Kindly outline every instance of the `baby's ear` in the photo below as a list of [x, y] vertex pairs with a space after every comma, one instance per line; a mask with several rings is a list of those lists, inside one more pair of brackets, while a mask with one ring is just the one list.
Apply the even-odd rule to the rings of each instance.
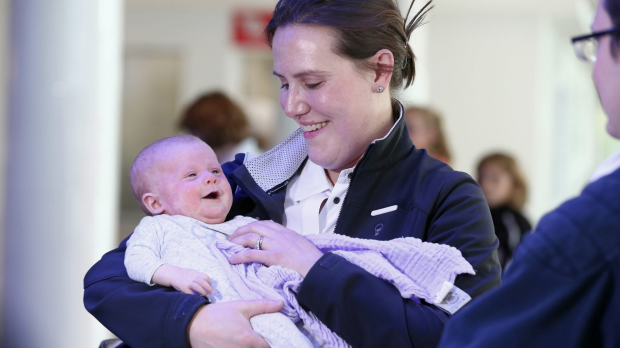
[[163, 213], [164, 212], [164, 208], [160, 201], [160, 199], [158, 195], [153, 193], [145, 193], [142, 197], [142, 201], [144, 205], [152, 215], [159, 215]]

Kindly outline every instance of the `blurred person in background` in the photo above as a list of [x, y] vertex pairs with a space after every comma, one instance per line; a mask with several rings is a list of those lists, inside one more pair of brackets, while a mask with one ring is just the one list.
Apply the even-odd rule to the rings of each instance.
[[478, 175], [477, 180], [483, 191], [490, 209], [496, 234], [499, 240], [498, 257], [503, 269], [510, 263], [514, 251], [524, 234], [530, 231], [532, 227], [528, 220], [521, 213], [527, 197], [527, 185], [515, 159], [507, 154], [495, 153], [485, 157], [479, 162], [477, 171]]
[[187, 107], [182, 116], [180, 123], [181, 128], [188, 133], [197, 137], [210, 145], [221, 163], [234, 160], [234, 156], [239, 153], [247, 153], [258, 154], [262, 153], [257, 138], [252, 135], [247, 117], [240, 107], [222, 92], [212, 92], [198, 97], [192, 104]]
[[[422, 151], [415, 151], [406, 129], [402, 104], [394, 97], [397, 91], [412, 84], [415, 76], [415, 57], [408, 42], [414, 29], [422, 23], [430, 2], [408, 20], [404, 19], [395, 0], [279, 0], [265, 34], [274, 56], [274, 74], [281, 83], [280, 104], [285, 114], [301, 127], [290, 136], [265, 154], [252, 159], [242, 155], [222, 166], [234, 194], [232, 208], [227, 219], [241, 214], [262, 220], [236, 231], [229, 240], [249, 249], [228, 258], [231, 264], [258, 262], [268, 266], [281, 266], [297, 272], [303, 279], [295, 295], [297, 302], [353, 347], [402, 347], [433, 348], [438, 344], [444, 325], [461, 306], [440, 302], [451, 297], [443, 296], [436, 304], [402, 295], [392, 283], [383, 280], [336, 254], [319, 250], [303, 236], [313, 234], [336, 234], [376, 241], [411, 237], [456, 248], [476, 271], [475, 275], [461, 275], [441, 286], [463, 298], [474, 298], [500, 284], [501, 269], [496, 254], [497, 242], [488, 208], [481, 189], [468, 174], [456, 171]], [[104, 255], [85, 277], [85, 307], [103, 324], [132, 347], [268, 347], [267, 343], [251, 329], [249, 318], [258, 314], [279, 311], [284, 303], [262, 300], [209, 303], [208, 299], [135, 282], [128, 278], [123, 262], [127, 242], [122, 242], [118, 248]]]
[[[590, 182], [578, 197], [568, 201], [541, 219], [533, 233], [527, 235], [517, 249], [511, 266], [504, 275], [502, 285], [475, 300], [452, 318], [446, 325], [440, 348], [551, 347], [620, 347], [620, 150], [603, 162], [595, 171]], [[603, 108], [608, 117], [607, 130], [612, 137], [620, 139], [620, 0], [601, 0], [598, 4], [591, 34], [573, 38], [573, 44], [578, 58], [594, 63], [593, 78]]]
[[440, 114], [430, 108], [416, 107], [410, 107], [405, 110], [405, 118], [410, 138], [417, 149], [426, 149], [429, 155], [449, 165], [451, 161], [451, 157], [446, 138], [442, 127], [442, 123]]

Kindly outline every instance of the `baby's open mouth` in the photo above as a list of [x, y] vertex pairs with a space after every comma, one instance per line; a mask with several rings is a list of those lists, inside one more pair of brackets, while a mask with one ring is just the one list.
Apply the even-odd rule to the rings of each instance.
[[202, 198], [206, 199], [215, 199], [219, 198], [219, 193], [216, 191], [210, 193], [206, 196]]

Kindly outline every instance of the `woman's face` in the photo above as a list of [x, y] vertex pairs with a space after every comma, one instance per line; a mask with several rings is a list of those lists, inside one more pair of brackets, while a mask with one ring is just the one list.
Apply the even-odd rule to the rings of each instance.
[[497, 165], [492, 163], [488, 163], [483, 165], [479, 172], [479, 183], [483, 191], [488, 204], [492, 208], [497, 207], [508, 203], [513, 193], [513, 180], [510, 174]]
[[[321, 26], [290, 25], [277, 29], [273, 40], [274, 74], [280, 78], [282, 85], [280, 100], [281, 106], [287, 116], [295, 120], [303, 130], [305, 139], [308, 145], [310, 160], [328, 170], [337, 171], [355, 166], [371, 142], [386, 135], [393, 123], [390, 109], [384, 111], [386, 98], [389, 106], [389, 92], [376, 93], [375, 71], [360, 71], [353, 62], [337, 55], [332, 50], [334, 39], [332, 30]], [[387, 90], [388, 86], [382, 85]]]

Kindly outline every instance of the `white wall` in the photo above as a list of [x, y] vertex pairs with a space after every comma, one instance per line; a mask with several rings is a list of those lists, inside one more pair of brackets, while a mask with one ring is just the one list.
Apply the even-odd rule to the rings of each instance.
[[[200, 93], [214, 89], [222, 89], [238, 100], [243, 95], [240, 83], [244, 51], [233, 46], [230, 19], [231, 12], [239, 6], [240, 1], [232, 1], [223, 3], [212, 1], [205, 1], [187, 6], [165, 5], [150, 7], [134, 1], [126, 7], [126, 24], [125, 43], [127, 47], [147, 47], [166, 48], [178, 52], [181, 57], [183, 69], [179, 89], [179, 107], [189, 102]], [[276, 2], [271, 0], [254, 3], [253, 8], [272, 9]], [[270, 54], [267, 49], [264, 54]]]
[[535, 15], [528, 13], [491, 15], [474, 11], [458, 13], [438, 7], [431, 18], [428, 37], [429, 81], [430, 104], [443, 112], [455, 169], [467, 172], [475, 177], [477, 163], [485, 155], [494, 151], [503, 151], [515, 156], [530, 185], [530, 198], [525, 211], [534, 221], [566, 199], [577, 194], [604, 153], [610, 152], [598, 145], [597, 102], [594, 88], [590, 78], [590, 66], [577, 60], [570, 44], [570, 36], [582, 32], [576, 19], [559, 10], [560, 15]]
[[536, 73], [537, 69], [536, 50], [536, 19], [473, 18], [469, 16], [453, 15], [442, 15], [439, 11], [434, 14], [429, 26], [430, 86], [430, 104], [442, 112], [455, 169], [467, 172], [475, 177], [475, 166], [480, 157], [492, 150], [501, 150], [514, 154], [527, 173], [533, 166], [533, 133], [535, 125]]
[[[248, 115], [255, 131], [265, 135], [265, 125], [273, 124], [275, 118], [274, 144], [290, 134], [292, 129], [296, 129], [296, 125], [281, 112], [276, 96], [271, 104], [263, 100], [247, 99], [248, 69], [247, 59], [254, 57], [270, 59], [272, 54], [266, 45], [264, 49], [254, 49], [240, 48], [233, 43], [230, 19], [233, 12], [237, 9], [255, 9], [272, 11], [277, 0], [233, 0], [225, 2], [184, 0], [180, 1], [153, 1], [130, 0], [126, 8], [126, 25], [125, 44], [128, 49], [166, 49], [179, 55], [182, 69], [180, 77], [177, 112], [170, 116], [177, 119], [181, 109], [199, 95], [212, 90], [221, 90], [233, 98], [244, 110]], [[266, 88], [272, 88], [277, 92], [278, 82], [271, 74], [270, 70]]]

